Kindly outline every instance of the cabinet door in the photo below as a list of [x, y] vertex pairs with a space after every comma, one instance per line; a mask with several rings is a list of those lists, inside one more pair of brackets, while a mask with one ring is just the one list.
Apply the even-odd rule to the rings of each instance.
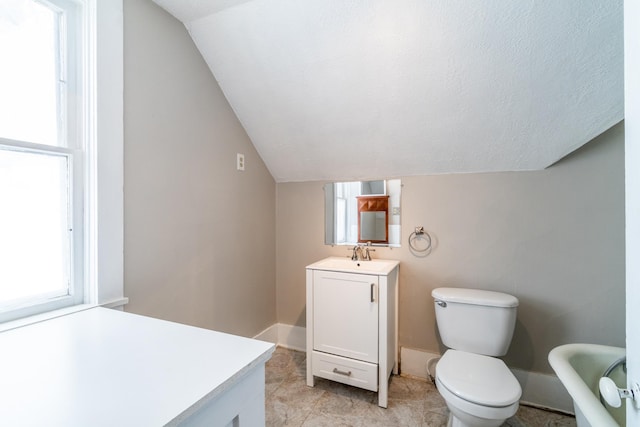
[[335, 272], [315, 270], [313, 278], [313, 338], [315, 350], [373, 363], [378, 363], [378, 276]]

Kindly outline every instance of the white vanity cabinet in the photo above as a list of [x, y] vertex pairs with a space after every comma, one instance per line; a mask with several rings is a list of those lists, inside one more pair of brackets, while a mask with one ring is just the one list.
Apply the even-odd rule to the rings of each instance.
[[398, 347], [397, 342], [398, 262], [390, 260], [352, 261], [348, 258], [331, 257], [307, 266], [306, 280], [307, 322], [307, 385], [314, 386], [314, 377], [320, 377], [378, 392], [379, 406], [387, 408], [388, 392], [388, 380], [392, 371], [397, 374]]

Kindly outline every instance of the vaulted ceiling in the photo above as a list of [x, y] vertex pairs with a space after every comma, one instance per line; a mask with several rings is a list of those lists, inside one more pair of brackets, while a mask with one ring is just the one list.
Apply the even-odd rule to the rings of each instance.
[[623, 0], [613, 0], [215, 0], [153, 0], [184, 23], [251, 140], [277, 182], [320, 180], [380, 178], [414, 175], [544, 169], [623, 119]]

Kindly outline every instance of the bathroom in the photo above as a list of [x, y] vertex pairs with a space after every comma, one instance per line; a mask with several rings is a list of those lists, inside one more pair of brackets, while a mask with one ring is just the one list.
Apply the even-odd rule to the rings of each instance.
[[[329, 255], [350, 255], [345, 247], [324, 245], [324, 182], [275, 183], [229, 108], [183, 26], [151, 2], [125, 2], [125, 84], [125, 142], [125, 242], [125, 292], [129, 300], [126, 310], [250, 336], [275, 323], [304, 327], [304, 266]], [[375, 257], [401, 260], [400, 340], [403, 347], [438, 351], [430, 289], [440, 285], [469, 286], [513, 293], [522, 299], [513, 348], [507, 359], [526, 370], [549, 373], [545, 354], [558, 343], [590, 341], [624, 346], [624, 129], [621, 123], [547, 170], [516, 173], [463, 174], [402, 177], [402, 227], [422, 226], [435, 236], [437, 249], [428, 258], [415, 258], [406, 247], [376, 250]], [[179, 139], [184, 132], [214, 139], [219, 132], [226, 144]], [[247, 167], [243, 174], [235, 171], [235, 152], [244, 153]], [[169, 87], [173, 103], [159, 102], [156, 91], [165, 85]], [[199, 103], [191, 107], [191, 100], [206, 91], [208, 98], [197, 97]], [[211, 114], [220, 116], [220, 123], [211, 123]]]
[[[324, 245], [324, 183], [356, 177], [346, 175], [301, 182], [276, 182], [256, 150], [182, 23], [149, 0], [124, 0], [124, 294], [128, 299], [124, 311], [250, 337], [274, 327], [287, 331], [305, 327], [305, 266], [328, 256], [349, 256], [348, 247]], [[511, 347], [504, 359], [508, 366], [520, 372], [525, 382], [523, 400], [553, 407], [531, 383], [558, 384], [546, 359], [550, 350], [563, 343], [586, 342], [625, 347], [625, 122], [618, 121], [597, 137], [544, 170], [531, 171], [399, 176], [402, 183], [401, 206], [402, 241], [400, 247], [377, 247], [373, 257], [400, 260], [399, 335], [401, 354], [421, 360], [445, 350], [438, 337], [431, 291], [440, 286], [469, 287], [509, 293], [519, 298], [518, 317]], [[423, 226], [433, 238], [433, 249], [427, 257], [414, 256], [405, 241], [414, 226]], [[245, 171], [236, 171], [236, 153], [244, 153]], [[414, 375], [424, 375], [425, 365], [405, 366], [401, 359], [402, 369], [415, 369]], [[388, 178], [376, 175], [382, 168], [373, 164], [368, 178]]]
[[[305, 327], [305, 266], [326, 256], [349, 256], [347, 247], [324, 245], [324, 181], [275, 183], [233, 116], [184, 28], [152, 3], [125, 2], [125, 30], [130, 26], [131, 44], [125, 43], [125, 80], [133, 90], [124, 96], [130, 110], [125, 117], [125, 140], [136, 140], [125, 147], [125, 178], [131, 191], [125, 192], [125, 222], [132, 234], [128, 240], [125, 233], [125, 279], [128, 311], [214, 328], [246, 336], [254, 336], [275, 323], [283, 327]], [[404, 238], [400, 248], [377, 248], [374, 257], [400, 260], [399, 342], [403, 352], [438, 353], [444, 349], [438, 339], [430, 290], [439, 286], [471, 287], [511, 293], [520, 299], [516, 329], [506, 363], [524, 373], [541, 374], [541, 382], [553, 375], [546, 354], [557, 345], [570, 342], [590, 342], [625, 347], [624, 148], [624, 126], [621, 122], [544, 171], [409, 176], [402, 176], [401, 217], [404, 237], [415, 226], [423, 226], [434, 236], [434, 251], [427, 257], [416, 257], [409, 251]], [[208, 132], [224, 135], [225, 145], [194, 143], [189, 151], [172, 141], [186, 131], [207, 136]], [[175, 101], [170, 106], [157, 102], [155, 89], [168, 84]], [[190, 99], [203, 91], [207, 89], [206, 107], [188, 108]], [[246, 170], [239, 174], [235, 169], [235, 152], [245, 153]], [[176, 119], [159, 127], [156, 120], [159, 114]], [[212, 110], [224, 118], [212, 125], [210, 118]], [[171, 176], [167, 176], [166, 159], [172, 159]], [[158, 160], [150, 163], [145, 160], [152, 150]], [[180, 63], [180, 68], [164, 67], [167, 63]], [[151, 201], [142, 194], [153, 194]]]

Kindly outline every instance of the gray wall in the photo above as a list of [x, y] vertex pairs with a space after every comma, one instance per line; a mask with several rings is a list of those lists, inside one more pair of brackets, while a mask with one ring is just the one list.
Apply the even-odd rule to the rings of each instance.
[[[125, 294], [130, 300], [127, 311], [248, 336], [255, 335], [275, 322], [275, 183], [247, 136], [183, 25], [148, 0], [124, 0], [125, 99]], [[236, 152], [245, 153], [246, 171], [240, 172], [235, 170]]]
[[[556, 345], [571, 342], [585, 342], [625, 346], [624, 306], [624, 128], [619, 124], [571, 155], [544, 171], [407, 177], [402, 178], [402, 248], [378, 249], [374, 256], [400, 260], [400, 345], [435, 352], [443, 352], [436, 330], [431, 290], [440, 286], [471, 287], [507, 292], [521, 299], [513, 344], [505, 359], [510, 366], [537, 372], [551, 372], [546, 355]], [[323, 245], [323, 182], [283, 183], [277, 185], [277, 306], [279, 323], [305, 326], [304, 266], [328, 255], [348, 255], [346, 247], [333, 247]], [[421, 258], [412, 255], [406, 244], [409, 233], [420, 224], [433, 235], [434, 249], [429, 256]]]
[[[251, 337], [276, 322], [305, 326], [304, 266], [328, 255], [348, 255], [347, 248], [324, 246], [322, 182], [275, 184], [182, 25], [148, 0], [125, 0], [125, 295], [131, 299], [125, 310]], [[515, 338], [506, 360], [511, 366], [534, 371], [551, 372], [545, 359], [550, 348], [566, 342], [589, 342], [624, 346], [624, 127], [620, 124], [547, 170], [532, 172], [404, 177], [402, 199], [403, 247], [378, 249], [376, 257], [401, 260], [400, 345], [435, 352], [443, 350], [437, 336], [430, 291], [437, 286], [475, 287], [514, 293], [521, 301]], [[435, 248], [427, 258], [412, 256], [405, 242], [411, 229], [421, 224], [433, 235]], [[235, 156], [238, 151], [246, 155], [247, 171], [235, 171]]]

